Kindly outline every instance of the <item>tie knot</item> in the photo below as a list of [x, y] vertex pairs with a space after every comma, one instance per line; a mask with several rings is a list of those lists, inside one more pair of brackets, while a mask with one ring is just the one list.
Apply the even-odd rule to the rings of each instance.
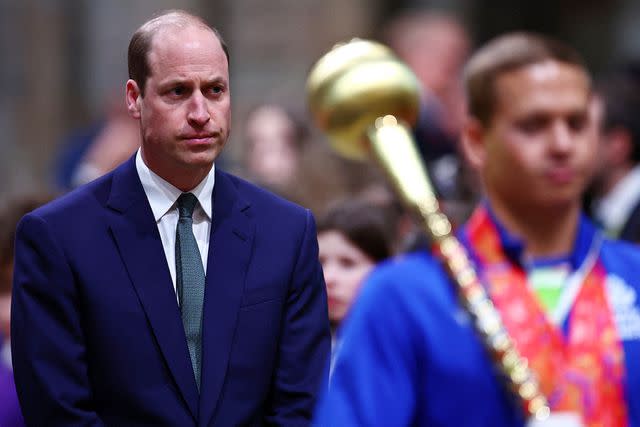
[[195, 207], [198, 201], [195, 195], [191, 193], [182, 193], [177, 200], [179, 213], [180, 218], [191, 218]]

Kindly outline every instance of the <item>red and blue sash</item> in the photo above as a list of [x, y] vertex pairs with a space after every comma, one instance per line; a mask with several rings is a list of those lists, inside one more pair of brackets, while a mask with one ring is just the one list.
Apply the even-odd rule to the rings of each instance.
[[505, 254], [498, 229], [485, 206], [480, 206], [474, 213], [466, 227], [464, 237], [477, 266], [479, 274], [487, 290], [518, 350], [527, 359], [530, 366], [537, 375], [544, 393], [548, 398], [552, 411], [580, 413], [586, 427], [623, 427], [628, 425], [623, 384], [625, 376], [624, 352], [616, 327], [613, 314], [607, 299], [605, 283], [606, 271], [598, 255], [600, 245], [591, 245], [592, 262], [588, 264], [589, 256], [583, 261], [582, 272], [565, 315], [569, 326], [564, 334], [561, 325], [552, 321], [527, 282], [527, 275], [523, 268]]

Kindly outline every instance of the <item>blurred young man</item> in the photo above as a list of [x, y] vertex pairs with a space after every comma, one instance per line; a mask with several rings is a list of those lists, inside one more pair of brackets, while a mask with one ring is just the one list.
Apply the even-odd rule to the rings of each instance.
[[[561, 414], [581, 426], [640, 426], [640, 327], [640, 251], [631, 246], [606, 240], [581, 213], [581, 196], [596, 164], [596, 131], [591, 120], [591, 80], [577, 53], [565, 45], [533, 34], [515, 33], [498, 38], [479, 50], [467, 64], [465, 79], [471, 117], [464, 130], [464, 152], [482, 179], [486, 196], [459, 235], [475, 263], [476, 269], [519, 352], [527, 359], [549, 401], [554, 416]], [[458, 301], [455, 288], [437, 260], [425, 253], [418, 253], [373, 272], [345, 327], [342, 347], [336, 362], [331, 387], [317, 414], [322, 425], [512, 426], [523, 426], [527, 421], [522, 405], [508, 393], [470, 319]]]
[[459, 151], [459, 139], [466, 112], [461, 80], [464, 63], [468, 58], [472, 42], [470, 35], [461, 20], [453, 15], [434, 10], [409, 8], [395, 16], [384, 26], [383, 39], [410, 68], [414, 72], [422, 87], [419, 118], [413, 130], [417, 147], [430, 172], [431, 179], [444, 209], [455, 221], [459, 222], [467, 218], [476, 194], [466, 180], [467, 171], [463, 170], [462, 160]]
[[216, 30], [197, 17], [181, 11], [170, 11], [146, 22], [134, 33], [129, 46], [129, 79], [126, 84], [126, 98], [129, 114], [140, 122], [141, 150], [111, 173], [24, 217], [17, 230], [12, 315], [12, 346], [17, 390], [27, 425], [40, 426], [164, 426], [309, 425], [317, 394], [326, 380], [325, 364], [329, 356], [330, 338], [325, 289], [319, 260], [314, 219], [310, 212], [220, 170], [213, 165], [229, 137], [231, 104], [227, 49]]
[[598, 92], [604, 106], [600, 142], [600, 152], [598, 166], [591, 193], [592, 202], [589, 207], [594, 218], [610, 236], [640, 244], [640, 73], [630, 66], [618, 70], [605, 78], [599, 85]]

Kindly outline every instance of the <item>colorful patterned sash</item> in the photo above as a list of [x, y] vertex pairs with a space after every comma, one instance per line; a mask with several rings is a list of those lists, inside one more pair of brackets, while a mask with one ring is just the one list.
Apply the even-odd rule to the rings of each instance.
[[552, 322], [528, 285], [525, 271], [507, 258], [503, 251], [498, 231], [489, 214], [486, 207], [482, 206], [475, 211], [467, 226], [467, 236], [478, 265], [480, 277], [488, 288], [489, 293], [520, 353], [525, 357], [538, 377], [543, 391], [548, 398], [552, 411], [565, 411], [579, 413], [588, 427], [623, 427], [628, 425], [623, 385], [625, 375], [623, 349], [606, 296], [605, 282], [606, 272], [596, 253], [584, 274], [584, 279], [567, 314], [569, 324], [567, 336], [563, 334], [560, 320], [557, 325]]

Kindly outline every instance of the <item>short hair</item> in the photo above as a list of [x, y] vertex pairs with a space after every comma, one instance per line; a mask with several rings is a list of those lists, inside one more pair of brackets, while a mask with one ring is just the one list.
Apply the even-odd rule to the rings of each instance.
[[603, 128], [605, 132], [610, 131], [616, 128], [622, 128], [628, 132], [630, 136], [632, 145], [631, 160], [635, 163], [640, 162], [640, 111], [640, 76], [635, 74], [631, 68], [633, 66], [622, 67], [613, 72], [597, 84], [597, 91], [601, 96], [604, 103], [604, 107]]
[[330, 231], [336, 231], [344, 235], [346, 239], [357, 247], [376, 263], [381, 261], [391, 256], [390, 230], [387, 226], [386, 216], [383, 208], [358, 199], [348, 199], [337, 203], [331, 206], [318, 222], [318, 234]]
[[209, 24], [202, 18], [182, 10], [174, 9], [165, 11], [141, 25], [133, 34], [128, 47], [128, 66], [129, 78], [136, 81], [143, 97], [146, 83], [146, 82], [151, 73], [148, 61], [148, 55], [152, 45], [153, 37], [157, 34], [159, 30], [170, 26], [180, 28], [185, 28], [189, 26], [195, 26], [212, 31], [219, 41], [224, 52], [228, 63], [230, 58], [228, 48], [222, 37], [216, 28]]
[[580, 68], [589, 76], [584, 60], [577, 51], [568, 45], [559, 41], [539, 34], [524, 32], [518, 32], [502, 35], [492, 40], [480, 49], [470, 58], [463, 73], [464, 85], [468, 101], [469, 114], [478, 119], [485, 125], [489, 123], [495, 112], [496, 105], [495, 82], [500, 74], [527, 66], [550, 60], [572, 65]]

